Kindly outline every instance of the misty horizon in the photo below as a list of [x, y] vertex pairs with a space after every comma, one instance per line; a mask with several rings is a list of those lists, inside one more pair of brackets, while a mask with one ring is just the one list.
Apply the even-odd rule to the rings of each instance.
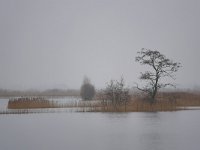
[[88, 0], [84, 1], [78, 0], [73, 1], [69, 0], [64, 1], [44, 0], [27, 1], [25, 0], [13, 1], [1, 0], [0, 3], [0, 66], [1, 70], [0, 77], [0, 89], [23, 90], [35, 89], [41, 90], [58, 88], [61, 89], [80, 89], [84, 76], [90, 78], [92, 84], [98, 89], [104, 88], [111, 79], [119, 80], [122, 75], [124, 77], [126, 85], [131, 88], [134, 86], [134, 82], [140, 83], [139, 76], [146, 68], [135, 62], [135, 58], [142, 47], [159, 51], [168, 58], [181, 63], [182, 67], [177, 73], [175, 82], [178, 89], [183, 88], [195, 89], [200, 87], [200, 83], [199, 79], [200, 73], [199, 67], [200, 61], [200, 50], [199, 39], [200, 32], [199, 28], [200, 24], [200, 1], [194, 0], [189, 1], [185, 0], [153, 1], [137, 0], [133, 1], [125, 0], [124, 1]]

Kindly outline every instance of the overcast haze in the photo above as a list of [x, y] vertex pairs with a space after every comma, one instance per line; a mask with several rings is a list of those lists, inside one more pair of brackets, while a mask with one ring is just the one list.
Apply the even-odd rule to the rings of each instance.
[[102, 88], [111, 79], [119, 79], [122, 74], [130, 87], [132, 87], [134, 82], [139, 82], [138, 77], [144, 68], [135, 62], [136, 52], [142, 48], [146, 48], [159, 51], [175, 61], [181, 62], [183, 67], [179, 71], [176, 76], [176, 82], [180, 88], [185, 87], [192, 88], [200, 85], [200, 71], [199, 67], [200, 61], [200, 16], [200, 0], [114, 0], [0, 0], [0, 88], [9, 89], [31, 89], [62, 88], [79, 88], [85, 75], [89, 77], [94, 85], [98, 88]]

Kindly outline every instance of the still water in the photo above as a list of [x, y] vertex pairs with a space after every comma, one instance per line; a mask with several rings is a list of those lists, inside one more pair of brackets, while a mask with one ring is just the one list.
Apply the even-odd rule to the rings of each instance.
[[68, 113], [64, 112], [60, 113], [12, 114], [8, 114], [0, 115], [0, 149], [5, 150], [81, 150], [199, 150], [200, 146], [200, 110], [185, 110], [187, 111], [167, 112], [141, 113], [132, 112], [134, 113], [74, 113], [76, 112]]

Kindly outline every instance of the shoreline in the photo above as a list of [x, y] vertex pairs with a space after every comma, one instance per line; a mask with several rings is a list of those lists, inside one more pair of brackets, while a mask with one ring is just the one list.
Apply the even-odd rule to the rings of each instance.
[[43, 108], [21, 109], [8, 109], [0, 110], [0, 115], [7, 114], [23, 114], [46, 113], [61, 113], [78, 112], [93, 112], [110, 113], [122, 113], [139, 112], [167, 112], [189, 110], [200, 110], [200, 106], [187, 106], [183, 107], [177, 107], [176, 109], [170, 110], [161, 110], [143, 111], [108, 111], [102, 111], [101, 109], [90, 107], [76, 107], [60, 108], [62, 107], [54, 108]]

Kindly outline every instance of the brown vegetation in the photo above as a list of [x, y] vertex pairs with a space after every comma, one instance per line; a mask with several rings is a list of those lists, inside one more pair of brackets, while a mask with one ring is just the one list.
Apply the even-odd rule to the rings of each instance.
[[182, 92], [159, 92], [157, 96], [157, 101], [154, 103], [150, 103], [148, 99], [144, 96], [140, 95], [133, 95], [131, 96], [131, 100], [128, 102], [126, 106], [120, 105], [116, 106], [118, 107], [111, 105], [113, 104], [108, 101], [102, 100], [102, 105], [100, 109], [98, 107], [97, 111], [110, 112], [144, 112], [149, 111], [173, 111], [177, 110], [186, 109], [186, 107], [193, 106], [200, 106], [200, 94], [196, 93]]
[[22, 97], [20, 98], [10, 99], [8, 103], [8, 109], [24, 109], [39, 108], [52, 108], [59, 107], [52, 101], [50, 101], [43, 98], [35, 97], [31, 98], [33, 97], [29, 98], [25, 97], [24, 98]]
[[147, 100], [144, 96], [140, 94], [136, 95], [131, 95], [130, 99], [127, 103], [126, 105], [113, 105], [112, 101], [103, 99], [101, 99], [102, 95], [101, 94], [103, 93], [99, 93], [100, 96], [96, 97], [98, 99], [94, 101], [76, 101], [64, 104], [58, 104], [54, 102], [46, 100], [47, 99], [41, 98], [18, 98], [10, 100], [9, 99], [8, 108], [11, 109], [19, 109], [40, 108], [77, 108], [77, 111], [98, 112], [142, 112], [163, 111], [172, 111], [185, 109], [190, 106], [200, 106], [200, 94], [198, 93], [182, 92], [160, 92], [157, 96], [157, 101], [154, 103], [150, 103], [148, 99]]

